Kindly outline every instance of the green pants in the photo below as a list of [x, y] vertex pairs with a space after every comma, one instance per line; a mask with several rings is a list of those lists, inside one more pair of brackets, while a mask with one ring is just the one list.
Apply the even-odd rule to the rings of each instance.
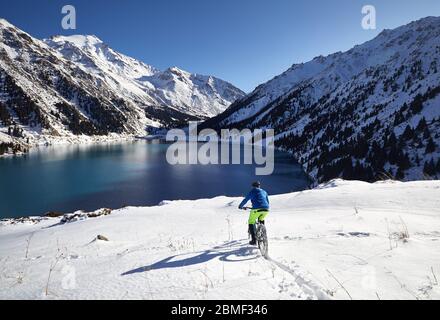
[[265, 211], [261, 209], [254, 209], [256, 210], [251, 210], [248, 222], [248, 224], [252, 225], [256, 224], [257, 219], [260, 221], [264, 221], [265, 217], [268, 215], [269, 211], [267, 210]]

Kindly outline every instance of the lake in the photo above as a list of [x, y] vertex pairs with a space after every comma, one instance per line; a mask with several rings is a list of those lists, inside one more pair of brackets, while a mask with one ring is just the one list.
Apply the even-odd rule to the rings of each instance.
[[105, 207], [110, 208], [118, 208], [126, 206], [146, 206], [157, 205], [163, 200], [193, 199], [210, 198], [221, 195], [232, 196], [241, 196], [249, 192], [251, 181], [260, 180], [269, 194], [277, 194], [303, 190], [310, 184], [302, 169], [290, 155], [280, 152], [275, 152], [275, 170], [271, 176], [255, 176], [255, 165], [169, 165], [166, 160], [166, 151], [169, 145], [156, 140], [152, 141], [139, 140], [132, 142], [105, 144], [60, 146], [37, 148], [25, 156], [0, 158], [0, 218], [40, 215], [50, 212], [73, 212], [80, 209], [90, 211]]

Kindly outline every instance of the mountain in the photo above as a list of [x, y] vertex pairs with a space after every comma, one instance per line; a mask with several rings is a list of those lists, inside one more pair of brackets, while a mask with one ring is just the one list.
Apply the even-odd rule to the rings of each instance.
[[256, 88], [253, 92], [232, 104], [225, 112], [205, 122], [202, 127], [225, 128], [275, 128], [276, 146], [292, 153], [316, 182], [327, 181], [336, 177], [372, 181], [387, 177], [408, 180], [440, 176], [440, 72], [440, 17], [428, 17], [393, 30], [384, 30], [374, 39], [350, 50], [316, 58], [309, 62], [294, 65], [282, 74]]
[[215, 114], [223, 110], [236, 98], [243, 96], [243, 92], [229, 84], [214, 77], [195, 75], [173, 68], [162, 72], [141, 62], [114, 51], [97, 38], [93, 36], [54, 37], [49, 40], [41, 41], [20, 30], [5, 20], [0, 19], [0, 133], [32, 143], [57, 139], [110, 135], [114, 136], [145, 135], [148, 129], [154, 127], [175, 127], [188, 120], [198, 120]]
[[61, 53], [63, 57], [80, 65], [83, 70], [91, 73], [128, 98], [132, 98], [143, 101], [145, 105], [160, 105], [172, 107], [180, 112], [202, 118], [212, 117], [222, 112], [233, 102], [245, 95], [242, 91], [230, 84], [214, 77], [192, 74], [176, 67], [170, 68], [164, 71], [160, 71], [153, 67], [119, 53], [113, 50], [95, 36], [56, 36], [44, 41], [51, 47]]

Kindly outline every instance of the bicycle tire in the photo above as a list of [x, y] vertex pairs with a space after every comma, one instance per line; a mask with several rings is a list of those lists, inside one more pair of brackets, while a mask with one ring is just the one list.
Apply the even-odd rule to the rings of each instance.
[[265, 225], [260, 224], [258, 227], [257, 232], [257, 240], [259, 249], [263, 257], [268, 258], [268, 245], [267, 232], [265, 226]]

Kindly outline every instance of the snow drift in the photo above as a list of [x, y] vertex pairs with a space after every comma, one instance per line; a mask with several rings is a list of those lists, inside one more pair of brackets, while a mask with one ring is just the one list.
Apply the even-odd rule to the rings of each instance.
[[193, 201], [166, 201], [156, 207], [138, 208], [130, 207], [114, 211], [110, 214], [74, 215], [79, 218], [61, 223], [61, 218], [33, 219], [14, 224], [4, 220], [0, 227], [0, 298], [5, 299], [440, 299], [440, 253], [438, 249], [440, 238], [440, 181], [394, 182], [390, 181], [371, 184], [357, 181], [334, 180], [313, 190], [269, 197], [273, 208], [267, 219], [270, 259], [263, 259], [256, 248], [247, 245], [246, 215], [236, 209], [241, 199], [223, 197]]

